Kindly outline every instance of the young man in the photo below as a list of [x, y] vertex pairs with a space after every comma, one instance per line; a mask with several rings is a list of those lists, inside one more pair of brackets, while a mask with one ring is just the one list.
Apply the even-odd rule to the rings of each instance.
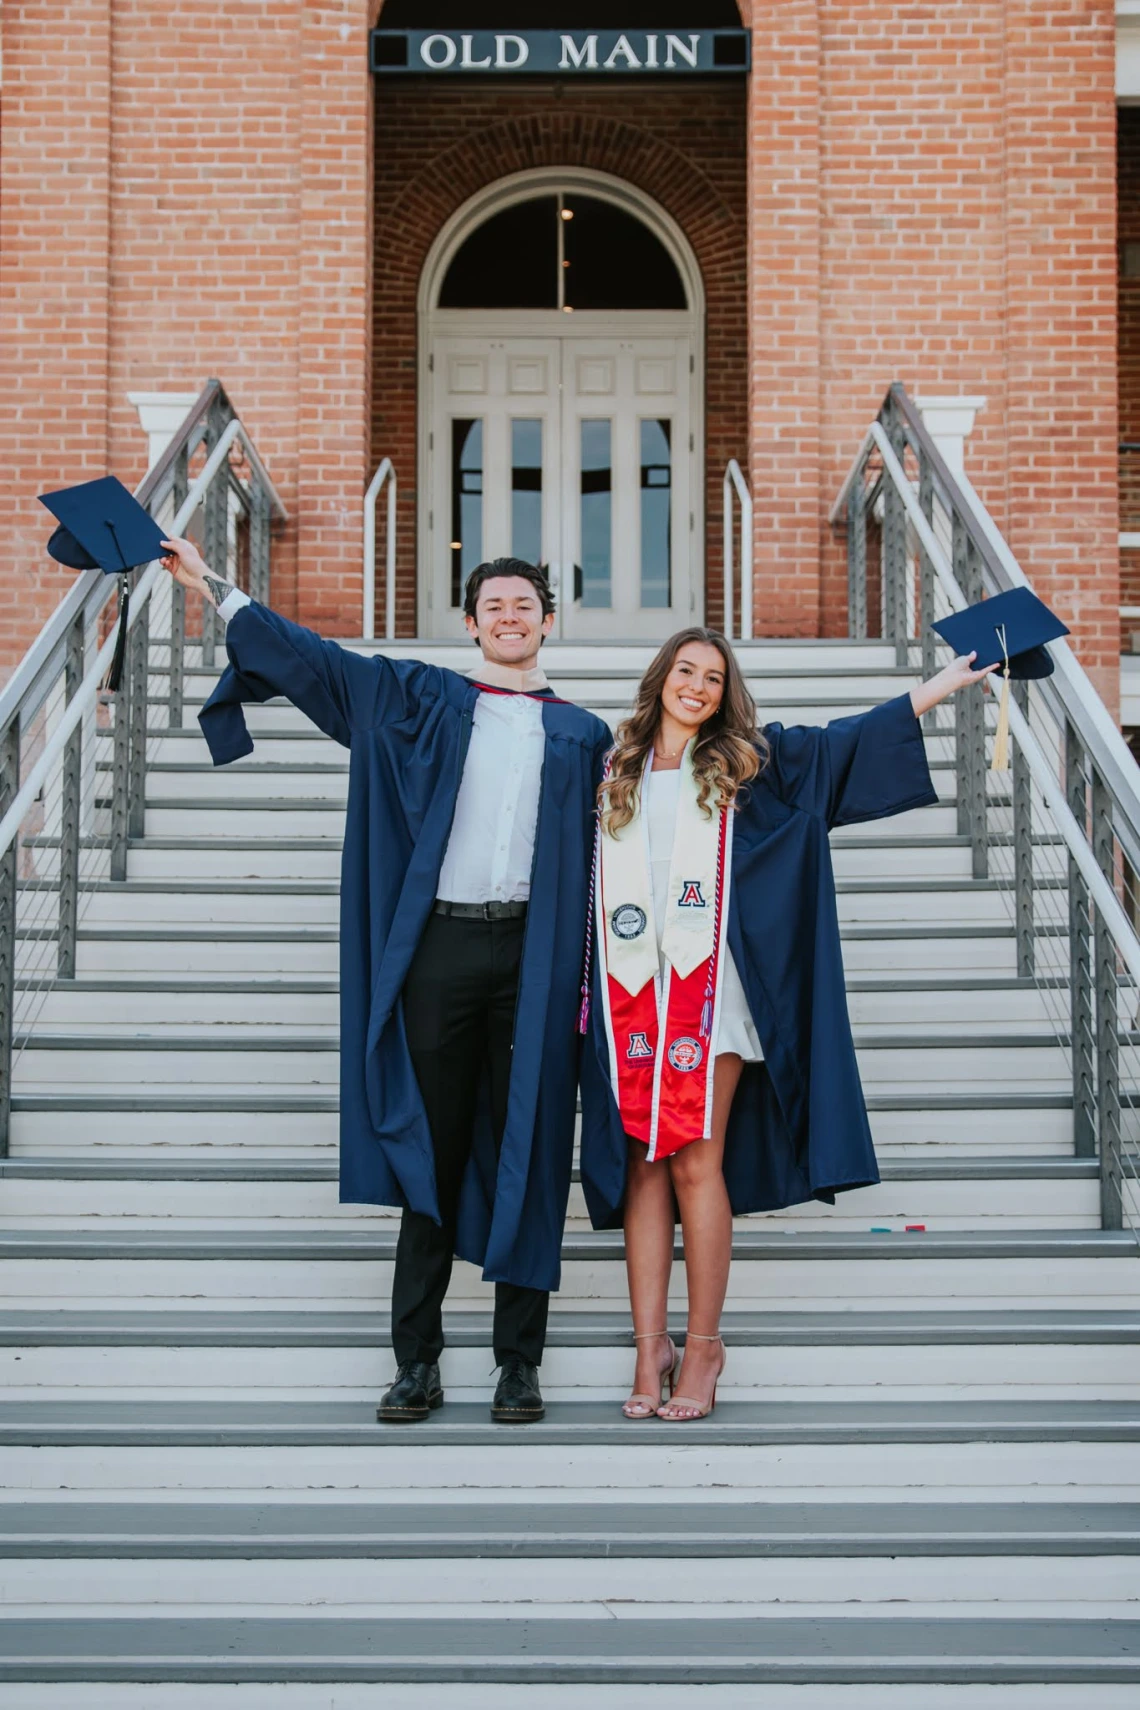
[[240, 704], [283, 695], [351, 752], [341, 892], [341, 1200], [403, 1206], [393, 1283], [392, 1332], [398, 1374], [377, 1410], [382, 1422], [419, 1422], [441, 1403], [442, 1304], [455, 1255], [477, 1263], [496, 1285], [493, 1340], [500, 1377], [490, 1413], [497, 1422], [537, 1421], [545, 1412], [538, 1380], [550, 1290], [558, 1287], [561, 1240], [571, 1175], [579, 1048], [578, 1022], [596, 791], [611, 733], [593, 714], [553, 698], [537, 657], [554, 621], [554, 603], [543, 572], [516, 559], [498, 559], [471, 572], [465, 592], [465, 622], [483, 657], [468, 676], [424, 663], [358, 655], [280, 617], [213, 575], [191, 542], [172, 539], [164, 562], [182, 585], [207, 597], [226, 621], [229, 665], [199, 718], [216, 765], [253, 751]]

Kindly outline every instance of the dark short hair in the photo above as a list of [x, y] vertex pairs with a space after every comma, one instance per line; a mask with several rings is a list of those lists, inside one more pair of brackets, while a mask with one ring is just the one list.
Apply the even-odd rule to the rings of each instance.
[[468, 576], [464, 592], [464, 615], [475, 619], [478, 595], [485, 583], [493, 578], [516, 577], [524, 579], [532, 584], [540, 600], [543, 618], [555, 611], [555, 604], [545, 570], [526, 561], [512, 557], [499, 557], [476, 566]]

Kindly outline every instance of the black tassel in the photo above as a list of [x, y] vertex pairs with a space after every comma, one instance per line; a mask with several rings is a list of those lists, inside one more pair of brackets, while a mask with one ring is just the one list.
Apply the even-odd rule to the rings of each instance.
[[103, 685], [104, 689], [110, 692], [117, 692], [121, 684], [126, 647], [129, 606], [129, 581], [127, 575], [122, 575], [119, 580], [118, 628], [113, 658]]

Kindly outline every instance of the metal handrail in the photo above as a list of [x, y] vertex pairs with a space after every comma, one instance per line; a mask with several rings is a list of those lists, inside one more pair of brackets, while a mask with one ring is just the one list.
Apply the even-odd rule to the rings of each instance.
[[396, 472], [390, 458], [385, 457], [378, 466], [366, 491], [364, 505], [364, 573], [362, 638], [369, 641], [375, 639], [376, 504], [381, 489], [387, 481], [385, 625], [383, 639], [392, 640], [395, 636], [395, 588], [396, 566], [397, 492]]
[[[1122, 959], [1140, 986], [1140, 940], [1107, 879], [1096, 864], [1090, 845], [1072, 813], [1057, 782], [1056, 775], [1016, 703], [1011, 701], [1009, 712], [1011, 733], [1027, 760], [1031, 777], [1046, 799], [1073, 860], [1077, 863], [1096, 903], [1110, 922]], [[884, 467], [901, 498], [909, 520], [942, 585], [946, 598], [954, 610], [964, 609], [969, 603], [958, 585], [953, 570], [918, 503], [914, 491], [882, 427], [876, 422], [868, 432], [880, 453]], [[1088, 681], [1074, 659], [1073, 664], [1087, 685]], [[1125, 750], [1133, 771], [1137, 771], [1136, 763]]]
[[741, 605], [740, 640], [752, 640], [753, 562], [753, 502], [737, 459], [729, 459], [723, 479], [724, 599], [724, 632], [727, 639], [733, 639], [734, 585], [734, 525], [733, 502], [734, 493], [740, 504], [741, 520]]
[[[42, 684], [58, 675], [70, 630], [79, 617], [92, 622], [115, 595], [117, 579], [95, 568], [80, 575], [45, 622], [39, 634], [15, 668], [0, 693], [0, 731], [5, 730], [17, 712], [36, 704]], [[211, 377], [161, 456], [134, 490], [134, 496], [145, 509], [156, 509], [175, 484], [179, 460], [203, 438], [212, 408], [229, 406], [220, 381]], [[286, 520], [286, 510], [253, 444], [239, 423], [239, 436], [252, 470], [269, 496], [278, 520]], [[139, 589], [132, 591], [132, 607], [141, 603]]]
[[[99, 882], [125, 880], [129, 846], [145, 832], [147, 776], [154, 742], [182, 729], [187, 672], [212, 667], [219, 624], [212, 605], [203, 600], [197, 661], [188, 664], [186, 593], [153, 562], [133, 574], [121, 686], [105, 707], [100, 705], [100, 686], [116, 647], [116, 634], [103, 634], [105, 613], [119, 580], [93, 570], [77, 577], [0, 693], [0, 1156], [8, 1149], [14, 1056], [34, 1035], [38, 1007], [57, 982], [75, 979], [82, 904]], [[207, 562], [263, 600], [269, 597], [271, 524], [287, 515], [280, 496], [219, 381], [211, 379], [135, 495], [168, 534], [182, 534], [199, 508], [204, 510], [203, 547]], [[191, 467], [203, 452], [201, 470], [191, 479]], [[242, 464], [230, 462], [239, 446]]]
[[[1070, 1066], [1074, 1152], [1100, 1158], [1102, 1220], [1106, 1227], [1140, 1227], [1140, 1179], [1136, 1138], [1140, 1093], [1140, 772], [1119, 731], [1069, 646], [1052, 643], [1053, 676], [1014, 686], [1009, 708], [1013, 767], [998, 784], [986, 773], [986, 705], [978, 695], [958, 697], [950, 726], [928, 713], [923, 723], [933, 736], [953, 739], [958, 834], [969, 844], [974, 878], [996, 874], [1011, 907], [1019, 977], [1037, 988], [1041, 1010]], [[903, 386], [893, 385], [865, 435], [829, 513], [833, 524], [846, 521], [849, 634], [860, 639], [876, 634], [894, 645], [898, 665], [913, 667], [918, 647], [924, 676], [937, 666], [932, 619], [1029, 582], [966, 475], [951, 471]], [[867, 562], [872, 539], [879, 547], [878, 565]], [[879, 600], [879, 612], [867, 610], [871, 593]]]
[[[109, 634], [73, 695], [55, 730], [0, 822], [0, 857], [10, 845], [24, 817], [54, 765], [58, 762], [69, 740], [88, 706], [93, 703], [115, 652], [116, 634]], [[227, 460], [234, 441], [240, 441], [248, 456], [251, 448], [241, 422], [236, 417], [226, 426], [170, 526], [173, 533], [179, 536], [199, 508], [221, 465]], [[141, 618], [154, 587], [163, 572], [157, 559], [147, 566], [132, 593], [126, 628], [128, 635]], [[112, 580], [99, 572], [100, 580]]]

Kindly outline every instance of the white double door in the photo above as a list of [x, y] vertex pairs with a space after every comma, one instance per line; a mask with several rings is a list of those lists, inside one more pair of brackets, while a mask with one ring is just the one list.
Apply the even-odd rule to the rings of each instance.
[[700, 604], [695, 574], [700, 536], [695, 509], [689, 337], [479, 337], [445, 333], [432, 340], [428, 377], [432, 398], [427, 448], [425, 600], [421, 600], [421, 627], [431, 636], [454, 636], [465, 578], [476, 564], [498, 556], [514, 556], [547, 566], [559, 605], [556, 634], [566, 639], [660, 639], [693, 620]]

